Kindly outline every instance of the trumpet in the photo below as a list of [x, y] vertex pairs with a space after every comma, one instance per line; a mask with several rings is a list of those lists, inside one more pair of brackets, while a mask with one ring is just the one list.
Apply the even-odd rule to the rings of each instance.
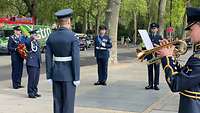
[[[175, 40], [177, 41], [173, 41], [167, 44], [160, 46], [154, 48], [149, 50], [143, 50], [143, 51], [138, 49], [136, 50], [137, 56], [138, 59], [142, 62], [145, 58], [147, 55], [154, 53], [164, 47], [168, 47], [169, 46], [174, 45], [176, 46], [175, 49], [174, 53], [175, 51], [175, 56], [177, 59], [180, 55], [184, 55], [187, 51], [188, 47], [187, 49], [187, 43], [185, 41], [181, 40]], [[151, 59], [148, 64], [152, 64], [156, 62], [159, 62], [157, 61], [161, 59], [158, 57]]]

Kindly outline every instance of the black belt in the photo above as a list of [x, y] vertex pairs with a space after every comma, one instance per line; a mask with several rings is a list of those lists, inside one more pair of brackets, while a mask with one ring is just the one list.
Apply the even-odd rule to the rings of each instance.
[[196, 99], [200, 99], [200, 92], [194, 92], [186, 90], [185, 90], [181, 92], [180, 93], [180, 94], [189, 98]]

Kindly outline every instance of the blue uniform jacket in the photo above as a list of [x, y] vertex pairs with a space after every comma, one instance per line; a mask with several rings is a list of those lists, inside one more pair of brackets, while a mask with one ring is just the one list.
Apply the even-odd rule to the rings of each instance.
[[[105, 35], [102, 37], [99, 35], [97, 35], [95, 39], [95, 57], [98, 58], [109, 58], [110, 54], [109, 56], [109, 49], [112, 48], [112, 42], [110, 38], [108, 37], [110, 36]], [[105, 43], [105, 46], [101, 44], [104, 43]]]
[[19, 52], [18, 54], [17, 48], [19, 43], [25, 43], [26, 37], [23, 36], [23, 35], [18, 38], [14, 35], [13, 35], [9, 37], [8, 44], [7, 46], [8, 50], [11, 55], [11, 59], [12, 61], [16, 61], [21, 62], [22, 61], [23, 63], [23, 58], [21, 58]]
[[187, 62], [184, 66], [180, 66], [180, 64], [175, 60], [171, 57], [163, 57], [161, 61], [164, 69], [166, 80], [172, 92], [179, 92], [180, 94], [180, 100], [179, 109], [179, 113], [200, 113], [200, 50], [197, 51], [189, 58]]
[[27, 38], [23, 36], [23, 35], [18, 38], [14, 35], [13, 35], [9, 37], [8, 44], [7, 46], [8, 50], [11, 54], [11, 56], [14, 52], [16, 54], [17, 51], [16, 50], [18, 46], [19, 43], [25, 43], [26, 39]]
[[[46, 43], [46, 69], [47, 79], [51, 79], [55, 81], [78, 81], [80, 78], [80, 44], [78, 39], [75, 35], [75, 33], [67, 29], [67, 28], [62, 27], [55, 31], [51, 34], [50, 35]], [[60, 57], [72, 57], [72, 61], [63, 62], [53, 61], [53, 56]]]
[[26, 64], [27, 66], [38, 67], [39, 68], [40, 67], [41, 59], [41, 55], [39, 42], [35, 40], [36, 41], [32, 42], [37, 48], [37, 51], [35, 52], [31, 50], [31, 41], [29, 37], [26, 42], [26, 46], [28, 51], [27, 59], [26, 60]]

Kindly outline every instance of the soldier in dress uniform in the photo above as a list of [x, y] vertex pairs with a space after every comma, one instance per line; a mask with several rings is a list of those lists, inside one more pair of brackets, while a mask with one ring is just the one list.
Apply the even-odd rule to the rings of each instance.
[[75, 94], [76, 88], [80, 83], [80, 44], [78, 39], [75, 35], [75, 33], [71, 31], [72, 28], [71, 24], [71, 19], [73, 10], [71, 9], [64, 9], [55, 13], [55, 16], [57, 16], [59, 27], [58, 29], [51, 34], [50, 35], [46, 43], [46, 70], [47, 78], [49, 82], [53, 81], [53, 91], [54, 109], [54, 113], [74, 113], [74, 108]]
[[[159, 90], [158, 86], [159, 84], [159, 80], [160, 68], [160, 64], [156, 62], [157, 63], [149, 64], [147, 65], [148, 69], [148, 86], [145, 87], [145, 89], [152, 89]], [[162, 38], [158, 33], [159, 25], [155, 23], [152, 23], [150, 26], [151, 31], [149, 35], [153, 45], [157, 44], [158, 45], [160, 40], [162, 40]], [[146, 57], [147, 59], [148, 60], [152, 60], [150, 59], [154, 58], [158, 56], [155, 54], [151, 54]]]
[[27, 70], [28, 76], [28, 85], [27, 89], [28, 97], [30, 98], [34, 98], [39, 97], [42, 95], [38, 94], [38, 87], [37, 87], [39, 82], [40, 68], [41, 59], [40, 46], [38, 41], [37, 40], [38, 37], [37, 36], [36, 30], [34, 30], [29, 32], [31, 35], [29, 39], [27, 39], [26, 44], [27, 49], [28, 53], [28, 55], [26, 61]]
[[[179, 113], [200, 113], [200, 8], [194, 8], [190, 7], [186, 9], [187, 15], [187, 21], [188, 25], [186, 29], [186, 30], [190, 30], [190, 34], [191, 40], [194, 44], [195, 42], [194, 52], [190, 57], [187, 62], [184, 66], [180, 66], [180, 64], [174, 59], [173, 54], [173, 53], [175, 46], [172, 46], [160, 49], [157, 53], [162, 57], [161, 61], [165, 74], [166, 80], [172, 92], [179, 92], [180, 96], [179, 111]], [[164, 40], [160, 42], [161, 46], [165, 44], [170, 43], [166, 40]]]
[[12, 85], [14, 89], [24, 88], [23, 87], [21, 84], [21, 80], [23, 71], [23, 65], [24, 59], [21, 57], [20, 56], [19, 51], [18, 53], [17, 48], [20, 43], [24, 43], [25, 38], [21, 33], [21, 31], [20, 26], [16, 26], [12, 29], [14, 29], [14, 35], [10, 36], [8, 42], [8, 47], [7, 45], [8, 51], [9, 51], [11, 55], [11, 59], [12, 73]]
[[100, 26], [99, 27], [99, 35], [96, 36], [95, 41], [95, 55], [98, 67], [98, 81], [93, 85], [108, 85], [106, 84], [107, 78], [107, 71], [108, 65], [109, 53], [109, 49], [112, 48], [112, 44], [111, 40], [109, 36], [105, 34], [107, 29], [106, 26], [102, 25]]

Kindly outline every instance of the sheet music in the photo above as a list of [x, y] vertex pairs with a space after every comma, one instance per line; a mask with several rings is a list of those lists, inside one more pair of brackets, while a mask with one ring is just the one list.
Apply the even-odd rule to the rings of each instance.
[[147, 30], [142, 29], [138, 30], [138, 31], [140, 35], [147, 50], [153, 49], [154, 48], [148, 33]]

